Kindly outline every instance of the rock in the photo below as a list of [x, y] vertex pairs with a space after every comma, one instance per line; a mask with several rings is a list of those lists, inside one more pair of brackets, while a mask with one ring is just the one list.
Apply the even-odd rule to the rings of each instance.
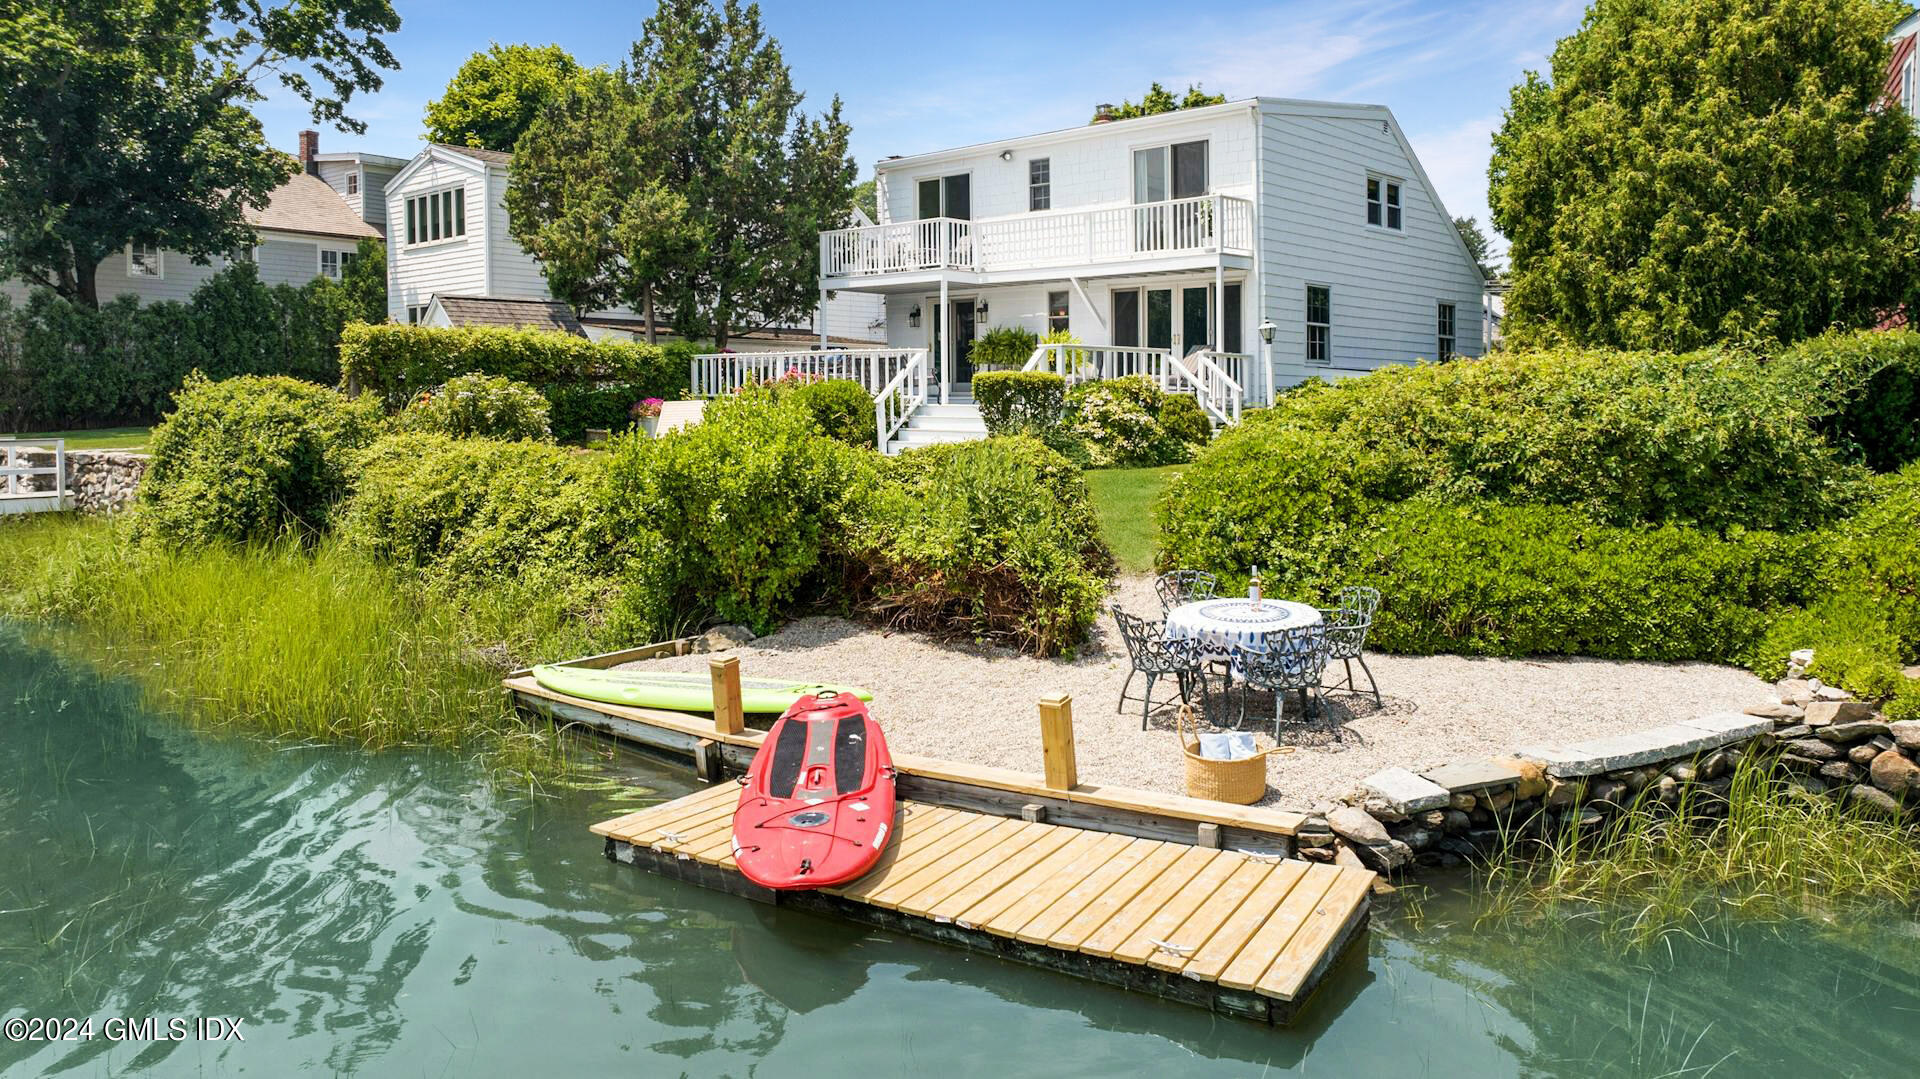
[[1871, 743], [1865, 743], [1855, 746], [1847, 751], [1847, 757], [1853, 764], [1865, 766], [1870, 764], [1884, 749]]
[[1823, 778], [1836, 783], [1850, 784], [1856, 781], [1860, 776], [1860, 770], [1849, 761], [1841, 760], [1825, 764], [1819, 770], [1818, 774]]
[[1331, 810], [1326, 816], [1327, 822], [1333, 833], [1352, 842], [1369, 845], [1387, 843], [1390, 839], [1387, 829], [1367, 811], [1349, 806], [1344, 806]]
[[1897, 797], [1920, 788], [1920, 767], [1896, 750], [1890, 750], [1875, 756], [1870, 766], [1871, 781], [1874, 786]]
[[1836, 745], [1818, 738], [1796, 739], [1786, 744], [1787, 752], [1820, 761], [1829, 761], [1841, 757], [1841, 751]]
[[1330, 835], [1332, 831], [1324, 814], [1338, 805], [1328, 805], [1323, 807], [1319, 807], [1303, 818], [1296, 828], [1296, 835], [1305, 834], [1321, 834]]
[[1468, 813], [1457, 809], [1450, 809], [1443, 812], [1445, 816], [1444, 828], [1449, 833], [1462, 833], [1468, 830], [1472, 824]]
[[1802, 756], [1798, 754], [1789, 752], [1781, 755], [1779, 762], [1781, 766], [1791, 772], [1804, 773], [1814, 773], [1827, 762]]
[[1776, 688], [1782, 703], [1805, 706], [1811, 698], [1810, 682], [1802, 678], [1790, 678], [1777, 683]]
[[756, 635], [746, 626], [734, 624], [727, 624], [713, 627], [706, 631], [703, 637], [709, 651], [722, 651], [742, 646], [756, 639]]
[[1806, 708], [1805, 722], [1812, 727], [1823, 727], [1836, 723], [1848, 723], [1872, 720], [1873, 708], [1864, 702], [1848, 700], [1817, 700]]
[[1666, 775], [1680, 782], [1692, 782], [1696, 777], [1696, 768], [1689, 762], [1680, 762], [1672, 765], [1666, 770]]
[[1296, 845], [1302, 848], [1322, 848], [1331, 847], [1335, 841], [1335, 837], [1329, 832], [1321, 833], [1296, 833], [1295, 838]]
[[1881, 790], [1866, 785], [1856, 785], [1849, 788], [1846, 795], [1849, 803], [1861, 806], [1888, 817], [1896, 817], [1900, 812], [1900, 804], [1893, 797]]
[[1920, 665], [1914, 665], [1903, 668], [1902, 674], [1906, 678], [1912, 680], [1920, 680]]
[[1533, 746], [1521, 750], [1522, 756], [1542, 762], [1550, 776], [1570, 778], [1615, 772], [1627, 768], [1670, 761], [1720, 747], [1732, 741], [1756, 737], [1772, 729], [1772, 722], [1731, 713], [1702, 716], [1676, 723], [1562, 745]]
[[1304, 860], [1314, 862], [1331, 863], [1335, 861], [1336, 853], [1332, 847], [1316, 847], [1314, 848], [1304, 848], [1297, 851], [1296, 856]]
[[1798, 706], [1783, 702], [1768, 702], [1747, 707], [1743, 710], [1744, 714], [1767, 719], [1798, 721], [1804, 714], [1804, 710]]
[[1548, 785], [1546, 771], [1540, 763], [1512, 757], [1494, 758], [1493, 763], [1513, 771], [1520, 777], [1515, 784], [1515, 796], [1522, 799], [1538, 798], [1545, 793]]
[[[1349, 851], [1367, 868], [1384, 873], [1400, 868], [1412, 861], [1414, 851], [1408, 844], [1399, 840], [1390, 839], [1380, 844], [1350, 844], [1342, 850]], [[1336, 855], [1336, 862], [1340, 861], [1339, 855]]]
[[1378, 820], [1390, 823], [1404, 822], [1407, 818], [1407, 814], [1390, 801], [1377, 795], [1370, 794], [1360, 801], [1360, 808]]
[[1334, 864], [1357, 869], [1371, 869], [1350, 846], [1342, 844], [1335, 848], [1332, 859]]
[[1920, 750], [1920, 720], [1906, 720], [1888, 724], [1892, 739], [1902, 748], [1910, 750]]
[[1490, 812], [1502, 812], [1512, 805], [1515, 799], [1513, 790], [1502, 789], [1486, 793], [1483, 798], [1483, 803]]
[[1824, 780], [1815, 775], [1789, 774], [1786, 778], [1787, 784], [1813, 795], [1824, 796], [1829, 787]]
[[1401, 767], [1390, 767], [1362, 779], [1362, 786], [1388, 803], [1395, 812], [1406, 815], [1446, 806], [1451, 795], [1447, 788]]
[[1852, 700], [1854, 696], [1847, 691], [1838, 687], [1822, 685], [1813, 690], [1813, 699], [1814, 703], [1825, 702], [1842, 702]]
[[1398, 889], [1384, 878], [1376, 877], [1371, 886], [1371, 891], [1374, 896], [1388, 896], [1396, 893]]
[[1813, 728], [1804, 723], [1800, 723], [1777, 729], [1772, 736], [1777, 740], [1790, 740], [1796, 738], [1812, 736]]
[[1637, 793], [1653, 783], [1661, 773], [1659, 769], [1652, 767], [1643, 767], [1626, 771], [1614, 777], [1625, 784], [1629, 792]]
[[1658, 801], [1667, 804], [1672, 804], [1678, 800], [1680, 785], [1679, 781], [1671, 775], [1663, 775], [1655, 782], [1655, 796]]
[[1593, 784], [1590, 789], [1589, 801], [1622, 808], [1627, 802], [1627, 785], [1617, 780], [1605, 779]]
[[1578, 813], [1574, 826], [1583, 831], [1595, 829], [1601, 825], [1605, 818], [1597, 809], [1591, 807], [1583, 807]]
[[1439, 837], [1434, 831], [1419, 827], [1413, 827], [1400, 832], [1396, 837], [1399, 841], [1404, 843], [1413, 851], [1418, 852], [1432, 847]]
[[1493, 816], [1484, 804], [1475, 808], [1469, 815], [1473, 824], [1481, 826], [1490, 825], [1493, 821]]
[[1897, 743], [1888, 735], [1880, 735], [1869, 739], [1865, 744], [1872, 746], [1878, 751], [1884, 751], [1890, 749], [1896, 748]]
[[1817, 738], [1840, 744], [1850, 743], [1888, 734], [1890, 729], [1888, 724], [1870, 719], [1857, 721], [1837, 721], [1816, 731]]
[[1430, 828], [1443, 828], [1446, 821], [1446, 810], [1434, 809], [1421, 814], [1416, 818], [1421, 825]]
[[1469, 812], [1477, 806], [1478, 802], [1475, 795], [1467, 793], [1456, 793], [1450, 796], [1449, 808], [1462, 812]]
[[1543, 804], [1549, 808], [1562, 808], [1570, 806], [1579, 801], [1584, 792], [1584, 784], [1578, 781], [1564, 781], [1554, 777], [1548, 777], [1548, 787], [1543, 796]]

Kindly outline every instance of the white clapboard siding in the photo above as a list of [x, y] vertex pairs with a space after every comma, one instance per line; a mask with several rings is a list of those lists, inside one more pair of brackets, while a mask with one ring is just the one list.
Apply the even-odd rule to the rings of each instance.
[[[388, 240], [389, 289], [389, 317], [404, 324], [408, 306], [425, 306], [434, 295], [487, 295], [487, 245], [489, 232], [488, 194], [483, 165], [471, 158], [429, 147], [386, 187], [387, 215], [391, 225]], [[405, 199], [445, 189], [456, 184], [465, 188], [466, 231], [463, 237], [424, 244], [407, 245], [405, 228]]]

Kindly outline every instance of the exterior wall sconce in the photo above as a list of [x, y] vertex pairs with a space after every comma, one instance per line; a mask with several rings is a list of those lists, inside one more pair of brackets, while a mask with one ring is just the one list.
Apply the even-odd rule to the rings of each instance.
[[977, 314], [979, 322], [985, 322], [988, 317], [988, 305], [985, 301], [981, 301], [977, 306]]
[[921, 316], [921, 311], [919, 305], [915, 304], [910, 309], [908, 314], [909, 327], [916, 328], [920, 326]]
[[1009, 149], [1003, 149], [999, 155], [1000, 159], [1004, 162], [1010, 162], [1013, 157], [1012, 151]]

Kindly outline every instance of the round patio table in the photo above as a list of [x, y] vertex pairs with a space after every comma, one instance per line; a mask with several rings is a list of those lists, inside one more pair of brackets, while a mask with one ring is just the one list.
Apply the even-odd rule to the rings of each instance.
[[1200, 642], [1204, 660], [1226, 660], [1234, 647], [1264, 647], [1267, 636], [1277, 631], [1320, 624], [1322, 620], [1319, 610], [1311, 605], [1290, 601], [1263, 599], [1257, 610], [1247, 598], [1216, 598], [1186, 603], [1167, 612], [1165, 623], [1166, 639], [1192, 639]]

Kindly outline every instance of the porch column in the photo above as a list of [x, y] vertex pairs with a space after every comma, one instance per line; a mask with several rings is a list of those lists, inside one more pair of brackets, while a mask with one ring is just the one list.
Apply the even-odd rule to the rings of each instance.
[[820, 299], [816, 314], [816, 318], [819, 332], [819, 340], [820, 348], [824, 351], [828, 345], [827, 307], [828, 301], [828, 291], [824, 287], [820, 291]]
[[[1223, 256], [1216, 254], [1214, 299], [1211, 351], [1217, 352], [1224, 351], [1224, 273]], [[1243, 309], [1246, 303], [1243, 295]], [[1241, 377], [1245, 377], [1244, 370]]]
[[949, 376], [948, 356], [951, 346], [948, 313], [949, 308], [948, 291], [948, 282], [943, 273], [940, 283], [938, 322], [938, 337], [939, 349], [938, 364], [940, 403], [947, 405]]

